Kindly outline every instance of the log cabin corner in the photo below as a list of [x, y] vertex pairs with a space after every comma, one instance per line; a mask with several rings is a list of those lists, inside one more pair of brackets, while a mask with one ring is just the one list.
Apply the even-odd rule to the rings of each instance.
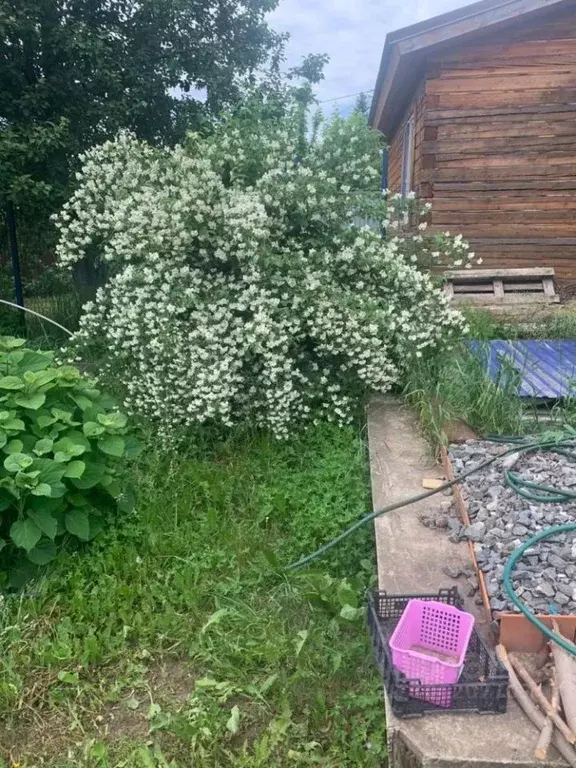
[[576, 0], [484, 0], [387, 35], [370, 114], [370, 124], [388, 138], [388, 189], [405, 194], [411, 191], [432, 204], [431, 231], [462, 232], [487, 269], [553, 267], [559, 283], [576, 282]]

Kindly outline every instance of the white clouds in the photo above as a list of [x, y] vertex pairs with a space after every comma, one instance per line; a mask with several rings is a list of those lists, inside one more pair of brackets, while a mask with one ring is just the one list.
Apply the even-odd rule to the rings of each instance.
[[[279, 6], [269, 17], [269, 24], [278, 31], [290, 33], [291, 37], [288, 47], [288, 65], [298, 64], [302, 57], [309, 53], [329, 53], [330, 61], [325, 71], [326, 78], [317, 88], [318, 99], [323, 100], [374, 88], [385, 36], [389, 32], [465, 5], [465, 0], [377, 0], [280, 0]], [[346, 109], [354, 99], [349, 102], [337, 101], [334, 106]]]

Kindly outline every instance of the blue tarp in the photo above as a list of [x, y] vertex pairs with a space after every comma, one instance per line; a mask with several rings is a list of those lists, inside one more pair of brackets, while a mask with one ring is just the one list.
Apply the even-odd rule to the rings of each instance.
[[487, 367], [490, 378], [497, 382], [508, 377], [513, 369], [519, 381], [517, 393], [520, 397], [543, 398], [559, 398], [576, 395], [576, 340], [536, 340], [504, 341], [496, 340], [488, 342], [471, 341], [466, 344], [476, 357], [482, 360]]

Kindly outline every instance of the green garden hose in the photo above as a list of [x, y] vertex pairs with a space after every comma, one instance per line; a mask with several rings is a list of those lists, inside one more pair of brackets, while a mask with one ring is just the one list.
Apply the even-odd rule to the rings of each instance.
[[[491, 442], [512, 443], [513, 447], [494, 456], [436, 488], [387, 506], [365, 516], [314, 552], [287, 566], [288, 571], [297, 569], [322, 556], [365, 524], [384, 514], [428, 498], [461, 482], [469, 476], [487, 467], [495, 461], [513, 453], [524, 453], [540, 450], [546, 450], [563, 454], [576, 461], [574, 437], [573, 433], [570, 437], [553, 441], [539, 441], [528, 443], [522, 438], [491, 438]], [[512, 602], [528, 620], [541, 630], [543, 634], [572, 655], [576, 655], [576, 645], [546, 627], [519, 599], [514, 590], [511, 579], [511, 575], [518, 561], [529, 548], [541, 540], [560, 533], [576, 530], [576, 523], [570, 523], [541, 531], [518, 548], [511, 554], [505, 566], [503, 581], [506, 592]], [[527, 499], [539, 502], [565, 502], [576, 499], [575, 493], [528, 481], [508, 469], [505, 474], [506, 481], [515, 492]]]
[[506, 563], [503, 576], [503, 582], [507, 595], [513, 603], [530, 622], [540, 629], [543, 634], [572, 655], [576, 656], [576, 645], [551, 630], [530, 611], [519, 599], [514, 590], [511, 579], [511, 575], [517, 563], [529, 548], [543, 539], [559, 534], [571, 531], [576, 531], [576, 523], [570, 523], [549, 528], [540, 532], [525, 542], [512, 553]]
[[[497, 460], [513, 453], [521, 453], [539, 450], [551, 450], [555, 451], [574, 448], [574, 434], [569, 437], [556, 440], [537, 441], [529, 443], [517, 438], [513, 447], [491, 457], [478, 465], [436, 488], [394, 503], [374, 512], [368, 514], [356, 522], [336, 537], [320, 547], [314, 552], [287, 566], [286, 570], [293, 570], [304, 566], [323, 555], [364, 525], [385, 514], [428, 498], [460, 483], [469, 476], [478, 472], [490, 465]], [[513, 442], [511, 438], [503, 438], [497, 442]]]
[[576, 500], [576, 493], [533, 482], [525, 479], [513, 472], [508, 470], [505, 474], [507, 484], [519, 495], [531, 501], [546, 503], [561, 503]]

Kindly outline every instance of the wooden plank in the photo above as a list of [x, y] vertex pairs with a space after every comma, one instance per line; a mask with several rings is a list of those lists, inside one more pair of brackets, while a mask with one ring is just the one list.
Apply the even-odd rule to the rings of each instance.
[[454, 139], [447, 139], [441, 138], [434, 141], [426, 141], [422, 143], [422, 150], [424, 154], [432, 153], [440, 155], [441, 157], [460, 154], [478, 155], [483, 156], [490, 154], [506, 154], [514, 151], [524, 153], [545, 153], [552, 149], [574, 155], [576, 151], [576, 130], [573, 126], [574, 132], [570, 135], [558, 135], [551, 133], [535, 136], [507, 136], [502, 138], [478, 136], [474, 138], [462, 137]]
[[[525, 293], [521, 294], [505, 294], [502, 298], [491, 297], [489, 301], [495, 305], [541, 304], [546, 305], [552, 303], [556, 303], [553, 297], [546, 296], [542, 293], [538, 294]], [[453, 299], [454, 303], [486, 304], [487, 300], [486, 296], [479, 296], [475, 294], [455, 294]]]
[[533, 180], [534, 177], [567, 177], [576, 176], [576, 163], [563, 163], [565, 164], [535, 166], [531, 164], [521, 165], [516, 165], [513, 170], [507, 166], [462, 168], [445, 168], [424, 170], [421, 177], [421, 181], [440, 182], [483, 182], [506, 181], [510, 184], [511, 178]]
[[554, 283], [553, 279], [549, 278], [545, 278], [543, 281], [543, 285], [544, 293], [549, 296], [554, 296], [556, 292], [555, 291]]
[[444, 93], [439, 96], [438, 108], [448, 110], [461, 107], [494, 108], [509, 108], [511, 104], [523, 107], [538, 106], [543, 104], [555, 106], [559, 104], [570, 105], [576, 104], [576, 88], [560, 88], [552, 89], [540, 88], [542, 89], [527, 90], [501, 91], [497, 90], [475, 93]]
[[504, 294], [503, 280], [500, 278], [495, 278], [493, 283], [494, 289], [494, 294], [495, 298], [499, 299], [503, 298]]
[[457, 62], [452, 66], [442, 63], [438, 74], [433, 75], [428, 71], [426, 79], [430, 80], [441, 79], [442, 81], [476, 79], [499, 77], [534, 75], [534, 71], [540, 72], [544, 71], [549, 74], [573, 74], [573, 68], [571, 64], [576, 63], [576, 40], [572, 45], [574, 56], [574, 61], [570, 62], [565, 58], [558, 57], [550, 62], [542, 61], [534, 58], [524, 57], [521, 64], [511, 63], [509, 58], [502, 56], [500, 65], [495, 65], [494, 61], [490, 62], [489, 66], [484, 66], [482, 61], [472, 63], [467, 66], [460, 66]]
[[571, 113], [576, 112], [576, 104], [563, 104], [554, 102], [547, 104], [504, 106], [494, 107], [482, 106], [474, 109], [466, 108], [459, 109], [447, 108], [434, 108], [427, 110], [425, 124], [429, 126], [439, 125], [444, 121], [455, 121], [462, 122], [468, 120], [476, 121], [480, 118], [490, 118], [508, 120], [514, 120], [521, 122], [526, 119], [524, 115], [554, 115], [554, 119], [562, 119], [573, 120]]
[[543, 288], [542, 281], [527, 281], [523, 282], [504, 282], [504, 293], [515, 292], [535, 292], [543, 294], [545, 293]]
[[469, 294], [473, 288], [473, 293], [486, 293], [495, 294], [493, 282], [483, 282], [485, 283], [464, 284], [453, 283], [453, 291], [454, 295], [459, 294]]
[[426, 92], [432, 94], [453, 94], [460, 93], [473, 94], [478, 92], [484, 94], [487, 90], [491, 93], [498, 91], [503, 91], [507, 93], [514, 91], [553, 89], [564, 87], [568, 88], [574, 86], [574, 72], [568, 72], [562, 73], [545, 71], [536, 73], [524, 73], [512, 75], [501, 74], [482, 77], [448, 78], [439, 78], [427, 81]]
[[516, 197], [509, 197], [507, 191], [503, 191], [500, 197], [492, 191], [486, 193], [486, 197], [481, 197], [479, 192], [463, 195], [459, 192], [457, 196], [449, 197], [437, 196], [433, 202], [433, 213], [446, 212], [505, 212], [510, 213], [516, 211], [576, 211], [576, 195], [545, 195], [537, 196], [536, 191], [531, 190], [527, 192], [523, 192]]
[[514, 138], [562, 136], [576, 136], [576, 123], [572, 118], [568, 121], [535, 119], [531, 121], [526, 117], [516, 122], [507, 119], [485, 124], [476, 120], [470, 123], [461, 123], [457, 121], [453, 121], [435, 126], [425, 126], [424, 141], [433, 141], [437, 140], [442, 142], [471, 141], [477, 139], [493, 139], [502, 140], [509, 137]]
[[503, 179], [496, 181], [457, 180], [453, 182], [443, 182], [435, 179], [434, 194], [439, 196], [445, 193], [456, 192], [460, 194], [493, 192], [502, 190], [507, 191], [517, 190], [525, 192], [531, 190], [547, 190], [559, 192], [565, 192], [576, 189], [576, 175], [574, 178], [536, 179], [525, 178], [509, 179]]
[[443, 226], [467, 225], [476, 223], [480, 221], [486, 224], [493, 223], [497, 224], [507, 221], [536, 226], [566, 226], [566, 222], [572, 223], [572, 231], [576, 231], [574, 210], [527, 211], [523, 210], [509, 211], [504, 210], [482, 211], [458, 211], [452, 212], [440, 211], [432, 209], [430, 223]]
[[525, 269], [492, 269], [448, 270], [443, 273], [445, 277], [452, 280], [468, 281], [472, 281], [479, 278], [484, 279], [488, 276], [495, 278], [508, 278], [525, 277], [530, 276], [535, 278], [554, 277], [554, 268], [527, 268]]

